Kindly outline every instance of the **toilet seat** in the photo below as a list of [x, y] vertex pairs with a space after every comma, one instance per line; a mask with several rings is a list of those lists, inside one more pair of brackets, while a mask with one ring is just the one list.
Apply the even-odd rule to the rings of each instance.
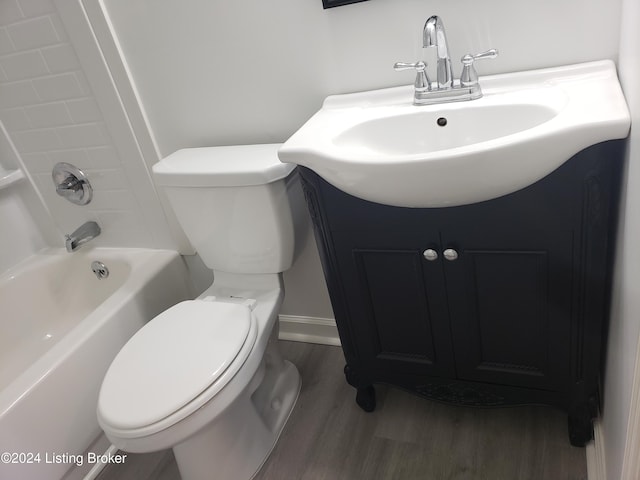
[[193, 300], [179, 303], [156, 317], [134, 335], [115, 358], [104, 379], [98, 402], [98, 417], [103, 428], [124, 437], [153, 434], [178, 422], [199, 408], [221, 390], [235, 375], [245, 362], [251, 352], [257, 336], [257, 325], [249, 307], [242, 304], [213, 301]]

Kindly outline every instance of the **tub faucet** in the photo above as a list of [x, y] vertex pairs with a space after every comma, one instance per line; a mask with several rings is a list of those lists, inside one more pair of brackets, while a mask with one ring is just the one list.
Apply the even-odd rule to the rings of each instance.
[[432, 47], [436, 47], [437, 53], [437, 88], [442, 89], [447, 89], [453, 87], [453, 74], [452, 67], [444, 25], [440, 17], [433, 15], [426, 22], [423, 29], [423, 48]]
[[66, 235], [65, 242], [66, 250], [70, 253], [75, 251], [83, 245], [98, 236], [101, 232], [99, 225], [93, 221], [88, 221], [83, 224], [72, 233]]

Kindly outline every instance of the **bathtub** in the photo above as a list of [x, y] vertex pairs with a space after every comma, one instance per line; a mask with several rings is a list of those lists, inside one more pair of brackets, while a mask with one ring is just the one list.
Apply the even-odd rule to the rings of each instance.
[[[58, 249], [48, 250], [33, 256], [0, 276], [0, 456], [0, 479], [42, 480], [59, 479], [69, 470], [89, 461], [83, 452], [101, 433], [96, 418], [97, 397], [103, 376], [115, 355], [128, 339], [146, 322], [175, 303], [193, 297], [186, 266], [178, 253], [163, 250], [86, 248], [70, 254]], [[102, 262], [109, 270], [108, 278], [98, 279], [90, 267], [94, 260]]]

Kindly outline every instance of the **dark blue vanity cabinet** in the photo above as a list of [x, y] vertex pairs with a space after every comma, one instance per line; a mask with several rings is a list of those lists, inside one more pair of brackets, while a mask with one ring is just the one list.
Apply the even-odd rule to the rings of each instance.
[[435, 400], [465, 405], [492, 406], [523, 404], [551, 404], [568, 411], [571, 444], [582, 446], [592, 437], [592, 419], [597, 413], [600, 377], [607, 327], [616, 216], [624, 142], [611, 141], [588, 148], [533, 185], [503, 197], [471, 205], [442, 208], [400, 208], [368, 202], [338, 190], [308, 168], [300, 167], [303, 183], [346, 361], [345, 373], [348, 382], [357, 389], [356, 402], [367, 411], [375, 409], [375, 383], [390, 384]]

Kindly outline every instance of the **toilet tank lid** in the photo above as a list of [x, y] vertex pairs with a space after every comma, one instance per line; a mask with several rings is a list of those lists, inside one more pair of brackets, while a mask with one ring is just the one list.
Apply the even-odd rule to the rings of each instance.
[[296, 164], [281, 163], [277, 155], [278, 150], [282, 144], [258, 144], [252, 145], [187, 148], [176, 151], [163, 159], [152, 167], [157, 185], [195, 187], [224, 187], [262, 185], [287, 177], [293, 170]]

